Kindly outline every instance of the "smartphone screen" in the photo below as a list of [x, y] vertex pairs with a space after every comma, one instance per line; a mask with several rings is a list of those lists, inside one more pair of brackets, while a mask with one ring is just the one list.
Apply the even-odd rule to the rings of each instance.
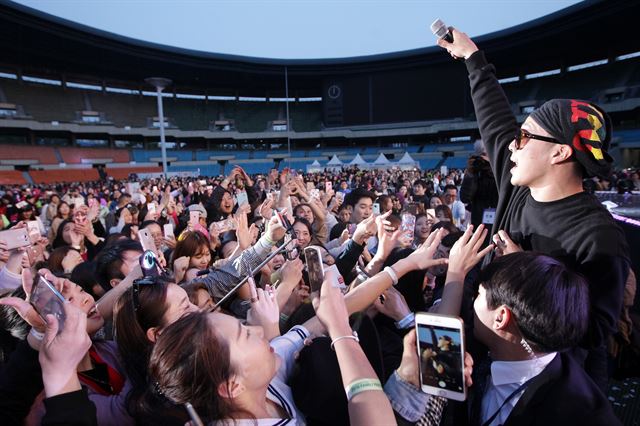
[[420, 363], [420, 379], [423, 392], [457, 400], [464, 400], [466, 396], [463, 365], [464, 353], [463, 324], [459, 318], [439, 315], [418, 313], [416, 317], [417, 340]]
[[324, 277], [324, 271], [321, 253], [319, 248], [312, 246], [308, 246], [304, 250], [309, 282], [311, 292], [320, 291]]
[[413, 214], [407, 213], [402, 214], [402, 219], [401, 228], [403, 232], [407, 238], [413, 238], [416, 218]]
[[12, 250], [17, 248], [28, 247], [31, 243], [29, 235], [27, 228], [18, 228], [16, 229], [11, 229], [0, 232], [0, 240], [3, 240], [7, 245], [7, 250]]
[[247, 192], [245, 191], [241, 191], [236, 194], [236, 197], [238, 205], [239, 206], [241, 206], [249, 203], [248, 198]]
[[150, 203], [147, 205], [148, 209], [148, 213], [155, 214], [156, 212], [156, 207], [155, 203]]
[[374, 203], [373, 206], [373, 214], [376, 215], [380, 215], [380, 204], [378, 203]]
[[40, 316], [46, 321], [46, 316], [50, 314], [55, 316], [57, 318], [59, 327], [58, 330], [58, 334], [63, 330], [66, 317], [64, 306], [65, 300], [61, 293], [47, 280], [43, 276], [38, 276], [34, 283], [29, 301]]
[[174, 236], [174, 231], [173, 224], [169, 223], [163, 225], [163, 230], [165, 238], [166, 237]]

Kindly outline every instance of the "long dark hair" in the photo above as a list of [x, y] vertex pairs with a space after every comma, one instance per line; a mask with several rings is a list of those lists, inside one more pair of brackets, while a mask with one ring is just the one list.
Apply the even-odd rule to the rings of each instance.
[[118, 298], [114, 307], [114, 322], [115, 338], [120, 356], [128, 378], [131, 383], [131, 389], [126, 398], [127, 409], [134, 418], [139, 411], [139, 401], [148, 385], [147, 368], [150, 355], [154, 345], [147, 337], [147, 330], [154, 327], [164, 327], [163, 318], [168, 308], [166, 301], [168, 285], [172, 282], [160, 276], [154, 278], [156, 283], [137, 286], [135, 290], [137, 294], [137, 306], [134, 307], [134, 287], [130, 288]]
[[65, 241], [64, 242], [63, 235], [64, 228], [67, 224], [72, 223], [73, 225], [73, 219], [65, 219], [59, 224], [56, 235], [52, 244], [52, 248], [56, 249], [56, 248], [64, 246], [69, 246], [70, 244]]
[[216, 333], [209, 324], [208, 313], [198, 312], [183, 317], [165, 329], [156, 342], [149, 363], [149, 372], [152, 382], [144, 401], [152, 400], [158, 394], [177, 406], [190, 402], [202, 418], [205, 424], [217, 420], [233, 418], [234, 413], [238, 414], [238, 409], [227, 399], [221, 397], [218, 393], [219, 386], [228, 382], [235, 373], [231, 363], [229, 348], [227, 342]]

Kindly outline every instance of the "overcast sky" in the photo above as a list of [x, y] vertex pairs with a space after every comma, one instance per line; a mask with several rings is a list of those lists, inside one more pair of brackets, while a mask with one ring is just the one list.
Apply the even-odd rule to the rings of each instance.
[[21, 0], [17, 2], [53, 15], [128, 37], [179, 47], [211, 52], [273, 58], [330, 58], [369, 55], [425, 47], [435, 44], [429, 29], [430, 22], [439, 18], [473, 36], [481, 35], [532, 20], [576, 3], [577, 1], [553, 0], [433, 1], [427, 0], [418, 1], [400, 0], [393, 1], [355, 0], [282, 0], [278, 1], [256, 0]]

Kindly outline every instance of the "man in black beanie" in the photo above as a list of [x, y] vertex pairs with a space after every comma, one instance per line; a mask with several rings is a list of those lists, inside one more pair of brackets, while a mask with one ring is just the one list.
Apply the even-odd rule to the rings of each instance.
[[591, 195], [583, 191], [582, 181], [584, 177], [609, 175], [613, 159], [606, 153], [611, 137], [611, 121], [602, 109], [590, 102], [568, 99], [551, 100], [532, 113], [520, 127], [495, 74], [495, 69], [466, 34], [452, 29], [453, 44], [440, 39], [437, 43], [457, 59], [464, 59], [469, 73], [471, 92], [479, 127], [499, 190], [499, 200], [493, 229], [494, 239], [508, 252], [521, 249], [535, 251], [556, 257], [583, 275], [589, 281], [591, 312], [587, 336], [574, 353], [600, 388], [606, 390], [608, 380], [606, 343], [608, 336], [615, 332], [621, 311], [624, 286], [630, 265], [625, 236], [606, 209]]

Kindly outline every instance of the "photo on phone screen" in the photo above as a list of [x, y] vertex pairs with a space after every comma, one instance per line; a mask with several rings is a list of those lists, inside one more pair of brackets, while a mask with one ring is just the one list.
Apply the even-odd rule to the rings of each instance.
[[309, 246], [304, 249], [305, 258], [307, 269], [310, 288], [311, 292], [319, 292], [324, 278], [324, 270], [321, 253], [319, 248], [314, 246]]
[[403, 213], [402, 218], [401, 229], [407, 238], [413, 238], [414, 234], [416, 220], [416, 216], [412, 214], [408, 213]]
[[423, 392], [461, 401], [466, 398], [466, 391], [464, 381], [464, 338], [462, 321], [456, 317], [419, 313], [416, 316], [416, 327], [420, 368], [420, 381]]
[[58, 321], [58, 335], [64, 328], [64, 324], [66, 317], [64, 306], [65, 300], [61, 293], [47, 280], [43, 277], [38, 275], [34, 281], [32, 290], [29, 301], [41, 318], [46, 321], [46, 316], [50, 314], [55, 316]]

